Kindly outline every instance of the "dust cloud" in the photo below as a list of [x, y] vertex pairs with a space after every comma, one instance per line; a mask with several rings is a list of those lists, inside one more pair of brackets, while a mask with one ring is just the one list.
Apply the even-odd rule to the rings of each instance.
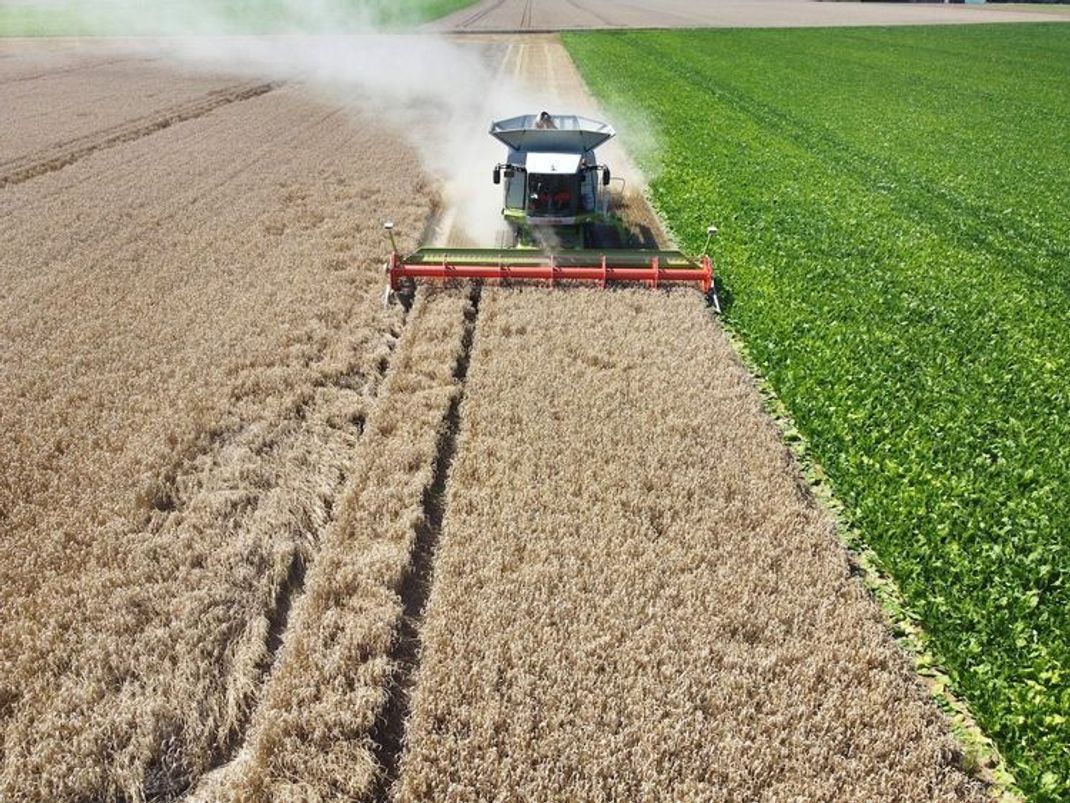
[[[501, 188], [492, 184], [491, 170], [504, 156], [503, 147], [486, 134], [491, 120], [538, 111], [551, 103], [501, 71], [505, 46], [482, 43], [463, 44], [438, 34], [398, 33], [394, 27], [408, 21], [388, 2], [331, 0], [265, 0], [261, 7], [269, 17], [250, 23], [250, 4], [221, 4], [198, 0], [157, 0], [153, 2], [103, 2], [36, 0], [37, 5], [63, 11], [76, 19], [80, 30], [103, 35], [101, 47], [151, 56], [183, 68], [228, 73], [243, 77], [298, 82], [333, 105], [376, 115], [417, 151], [427, 172], [437, 180], [444, 215], [470, 244], [495, 245], [501, 229]], [[238, 8], [246, 8], [244, 20], [235, 17]], [[392, 210], [382, 209], [382, 220], [390, 219]], [[271, 33], [247, 33], [267, 26]]]

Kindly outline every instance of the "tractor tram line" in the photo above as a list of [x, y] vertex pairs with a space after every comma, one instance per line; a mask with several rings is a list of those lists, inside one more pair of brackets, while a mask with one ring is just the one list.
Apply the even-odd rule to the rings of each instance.
[[396, 668], [386, 701], [369, 736], [381, 769], [378, 782], [369, 798], [379, 803], [389, 803], [393, 798], [393, 788], [399, 776], [411, 704], [411, 694], [418, 674], [421, 650], [421, 627], [427, 602], [434, 583], [434, 562], [446, 515], [447, 485], [456, 450], [461, 421], [461, 407], [466, 397], [467, 379], [483, 286], [477, 282], [467, 288], [469, 307], [465, 314], [461, 348], [453, 373], [458, 389], [448, 407], [434, 457], [432, 482], [425, 490], [422, 501], [423, 519], [418, 525], [407, 572], [399, 592], [404, 606], [389, 659]]

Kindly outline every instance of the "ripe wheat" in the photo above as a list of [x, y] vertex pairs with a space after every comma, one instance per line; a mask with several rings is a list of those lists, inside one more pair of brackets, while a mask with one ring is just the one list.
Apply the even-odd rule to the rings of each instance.
[[354, 447], [403, 320], [401, 311], [382, 309], [379, 216], [388, 209], [403, 232], [418, 232], [429, 210], [416, 159], [390, 132], [304, 99], [298, 89], [283, 89], [217, 109], [208, 115], [88, 156], [55, 172], [0, 190], [0, 532], [0, 799], [52, 801], [166, 796], [180, 792], [234, 750], [250, 719], [278, 642], [289, 599], [333, 514], [333, 505], [354, 465]]
[[980, 800], [981, 788], [960, 769], [946, 723], [920, 686], [847, 561], [828, 520], [806, 491], [798, 469], [760, 404], [758, 392], [694, 292], [486, 290], [477, 329], [434, 579], [421, 636], [422, 651], [397, 794], [398, 800], [755, 800]]

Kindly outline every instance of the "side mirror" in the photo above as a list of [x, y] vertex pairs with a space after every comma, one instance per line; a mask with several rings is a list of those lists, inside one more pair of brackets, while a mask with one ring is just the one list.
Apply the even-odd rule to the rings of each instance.
[[603, 169], [602, 182], [603, 186], [609, 186], [611, 179], [611, 173], [609, 167], [606, 165]]
[[499, 185], [501, 181], [501, 170], [500, 166], [495, 166], [493, 170], [493, 182], [495, 185]]

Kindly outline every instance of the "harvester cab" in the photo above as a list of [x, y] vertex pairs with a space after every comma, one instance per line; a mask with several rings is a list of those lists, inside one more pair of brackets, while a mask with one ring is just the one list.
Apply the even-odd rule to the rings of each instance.
[[613, 137], [615, 132], [608, 124], [575, 115], [550, 115], [545, 112], [541, 115], [523, 115], [494, 122], [488, 132], [509, 149], [506, 161], [495, 166], [493, 172], [494, 184], [501, 184], [504, 177], [503, 216], [509, 228], [510, 246], [540, 246], [548, 244], [570, 248], [593, 247], [592, 225], [603, 221], [609, 210], [609, 186], [611, 175], [608, 166], [598, 164], [595, 149]]
[[493, 167], [494, 183], [503, 185], [503, 214], [510, 240], [496, 248], [453, 248], [425, 247], [404, 256], [397, 249], [392, 223], [386, 224], [393, 250], [386, 265], [390, 283], [388, 298], [419, 280], [456, 280], [529, 281], [594, 283], [605, 288], [609, 283], [641, 283], [653, 288], [678, 283], [698, 285], [719, 313], [712, 260], [706, 251], [717, 228], [710, 226], [703, 255], [692, 258], [676, 250], [601, 248], [593, 234], [610, 213], [610, 168], [598, 162], [595, 150], [615, 135], [611, 125], [575, 115], [544, 115], [521, 115], [492, 123], [489, 133], [508, 148], [507, 160]]

